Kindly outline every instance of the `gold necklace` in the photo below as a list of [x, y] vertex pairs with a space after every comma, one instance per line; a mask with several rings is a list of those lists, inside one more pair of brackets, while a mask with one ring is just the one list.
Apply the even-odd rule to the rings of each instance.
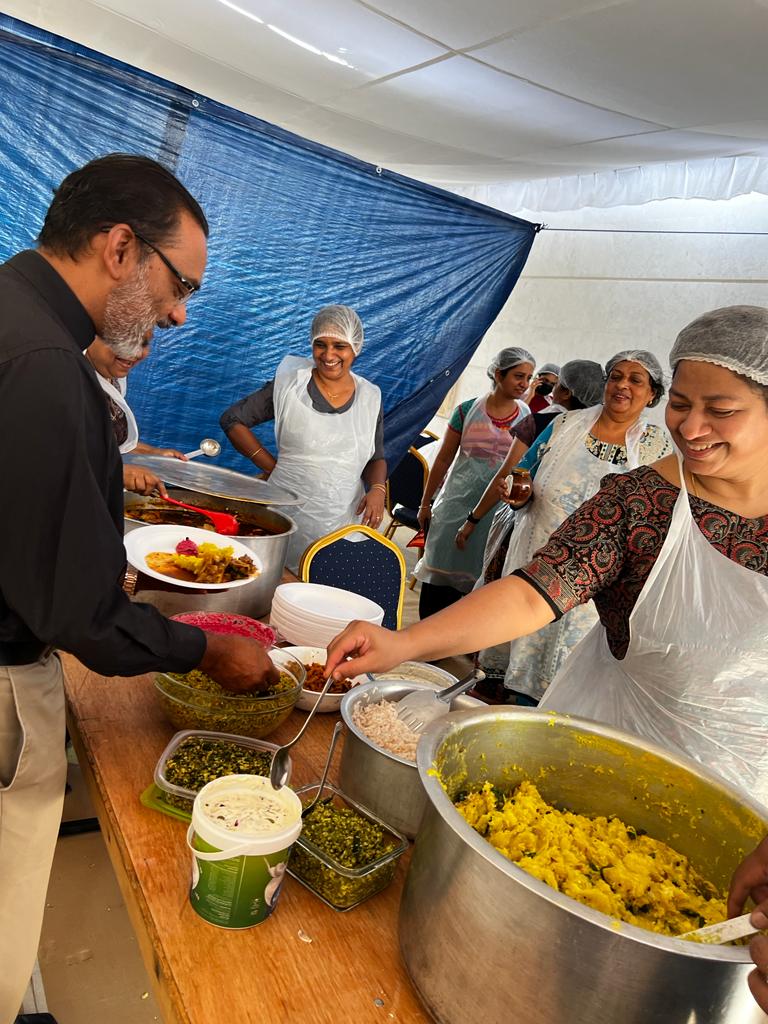
[[332, 399], [337, 398], [346, 393], [347, 388], [341, 391], [335, 392], [331, 392], [324, 383], [320, 380], [319, 376], [315, 376], [315, 381], [320, 390], [324, 392], [326, 396]]
[[692, 471], [689, 471], [690, 478], [691, 482], [691, 488], [695, 497], [699, 498], [700, 496], [697, 489], [695, 476]]

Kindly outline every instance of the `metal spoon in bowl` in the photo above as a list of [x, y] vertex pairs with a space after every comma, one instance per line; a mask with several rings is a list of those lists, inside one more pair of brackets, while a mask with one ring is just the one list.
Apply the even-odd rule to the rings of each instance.
[[319, 707], [323, 698], [329, 691], [333, 682], [333, 676], [329, 676], [313, 707], [309, 713], [306, 720], [300, 730], [292, 740], [276, 749], [272, 758], [270, 770], [270, 780], [273, 788], [278, 790], [284, 786], [288, 777], [289, 762], [288, 753], [291, 747], [299, 741]]
[[237, 536], [239, 533], [239, 524], [237, 518], [231, 513], [212, 511], [188, 504], [167, 496], [161, 496], [162, 500], [182, 508], [188, 509], [203, 515], [212, 521], [218, 533], [228, 536]]
[[411, 692], [396, 702], [397, 717], [415, 733], [421, 733], [435, 719], [449, 712], [452, 698], [470, 688], [475, 683], [485, 679], [485, 674], [480, 668], [476, 668], [466, 676], [449, 687], [436, 691], [419, 689]]
[[219, 442], [211, 438], [206, 438], [201, 441], [198, 449], [191, 452], [185, 453], [188, 460], [198, 457], [200, 455], [204, 455], [208, 457], [214, 457], [219, 455], [221, 451], [221, 446]]
[[305, 818], [319, 801], [326, 781], [337, 740], [343, 727], [343, 723], [340, 721], [335, 724], [325, 764], [320, 781], [318, 785], [316, 794], [309, 804], [304, 807], [301, 817]]

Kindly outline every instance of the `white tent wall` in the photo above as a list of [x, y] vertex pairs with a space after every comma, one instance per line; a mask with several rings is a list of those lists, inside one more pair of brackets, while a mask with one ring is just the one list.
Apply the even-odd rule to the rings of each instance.
[[540, 360], [561, 363], [574, 358], [592, 358], [602, 363], [617, 350], [640, 347], [652, 350], [667, 367], [667, 357], [678, 330], [701, 312], [724, 305], [749, 304], [768, 306], [768, 197], [756, 193], [721, 201], [671, 199], [633, 206], [548, 213], [526, 210], [516, 211], [521, 217], [550, 225], [539, 233], [518, 285], [465, 371], [445, 400], [440, 414], [447, 415], [457, 402], [483, 392], [487, 385], [485, 369], [496, 351], [508, 345], [522, 345]]

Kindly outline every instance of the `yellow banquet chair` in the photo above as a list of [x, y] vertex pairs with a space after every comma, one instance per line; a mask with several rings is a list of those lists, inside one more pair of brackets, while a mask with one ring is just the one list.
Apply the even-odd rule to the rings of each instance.
[[[397, 630], [401, 624], [406, 574], [406, 566], [402, 552], [393, 542], [367, 526], [351, 524], [318, 539], [305, 550], [299, 565], [300, 580], [336, 587], [366, 597], [380, 605], [384, 610], [383, 626]], [[366, 538], [355, 541], [348, 538], [354, 533]]]

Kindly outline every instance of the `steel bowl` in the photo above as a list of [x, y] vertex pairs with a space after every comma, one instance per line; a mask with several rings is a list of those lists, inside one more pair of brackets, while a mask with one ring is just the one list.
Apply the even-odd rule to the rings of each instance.
[[766, 1020], [752, 999], [745, 981], [750, 968], [748, 948], [700, 945], [622, 924], [553, 890], [507, 860], [468, 825], [454, 808], [452, 796], [487, 779], [506, 789], [525, 778], [533, 778], [545, 798], [559, 807], [590, 815], [616, 815], [687, 855], [698, 872], [724, 888], [739, 861], [768, 831], [768, 810], [696, 763], [640, 739], [587, 720], [515, 708], [490, 708], [454, 714], [429, 726], [417, 751], [418, 770], [428, 803], [404, 889], [399, 922], [400, 945], [409, 976], [426, 1007], [439, 1024], [464, 1024], [482, 1014], [483, 1024], [506, 1024], [513, 1019], [530, 1024], [752, 1024]]
[[[382, 700], [395, 701], [416, 690], [437, 691], [441, 686], [427, 682], [392, 680], [381, 678], [355, 686], [342, 697], [340, 708], [341, 716], [348, 730], [344, 743], [340, 766], [340, 787], [350, 798], [366, 807], [397, 831], [412, 839], [417, 834], [426, 806], [426, 798], [416, 764], [374, 745], [353, 721], [353, 710], [359, 704], [375, 703]], [[481, 707], [482, 703], [462, 693], [452, 701], [451, 709]]]
[[[238, 536], [238, 540], [256, 554], [263, 564], [263, 572], [249, 584], [223, 591], [193, 593], [180, 587], [167, 586], [162, 589], [154, 589], [151, 579], [140, 577], [140, 588], [133, 595], [139, 600], [155, 605], [163, 614], [170, 615], [193, 611], [226, 611], [256, 617], [264, 615], [269, 611], [274, 593], [281, 580], [290, 536], [297, 530], [294, 521], [284, 513], [251, 502], [219, 497], [178, 488], [167, 488], [170, 496], [194, 505], [246, 515], [271, 533], [261, 536]], [[161, 499], [125, 492], [124, 503], [126, 508], [136, 504], [155, 507], [164, 507]], [[124, 533], [143, 528], [148, 524], [124, 517]]]

